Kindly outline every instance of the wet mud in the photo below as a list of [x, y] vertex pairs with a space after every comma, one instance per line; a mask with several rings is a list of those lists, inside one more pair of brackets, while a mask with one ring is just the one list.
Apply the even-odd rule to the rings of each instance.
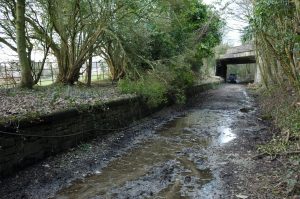
[[[247, 92], [245, 87], [241, 85], [228, 85], [201, 94], [191, 101], [188, 107], [172, 108], [162, 111], [143, 121], [138, 125], [124, 132], [117, 133], [84, 145], [80, 148], [53, 158], [31, 168], [13, 178], [1, 182], [0, 193], [8, 197], [72, 199], [101, 198], [165, 198], [170, 199], [201, 198], [205, 199], [218, 198], [238, 198], [242, 196], [249, 198], [259, 198], [264, 193], [259, 193], [255, 187], [248, 187], [249, 180], [248, 176], [257, 171], [258, 163], [251, 159], [256, 153], [255, 146], [268, 138], [268, 127], [257, 119], [257, 112], [254, 100]], [[31, 176], [37, 176], [32, 184], [26, 178], [33, 180]], [[271, 195], [264, 195], [265, 198], [275, 198]]]

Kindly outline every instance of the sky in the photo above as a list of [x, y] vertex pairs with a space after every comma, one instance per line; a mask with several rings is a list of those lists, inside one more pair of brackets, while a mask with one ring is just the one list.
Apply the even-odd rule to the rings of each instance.
[[0, 60], [2, 61], [17, 60], [18, 58], [17, 59], [17, 54], [13, 51], [4, 45], [1, 44], [0, 49]]
[[[240, 21], [238, 19], [231, 15], [226, 14], [226, 13], [228, 10], [229, 9], [234, 10], [238, 10], [237, 5], [233, 4], [230, 4], [226, 10], [225, 12], [221, 12], [222, 14], [222, 18], [225, 19], [226, 23], [226, 27], [225, 27], [223, 39], [223, 43], [227, 43], [231, 45], [232, 46], [237, 46], [241, 45], [241, 34], [239, 29], [240, 29], [246, 26], [247, 24]], [[219, 10], [224, 7], [224, 5], [230, 1], [231, 0], [203, 0], [203, 2], [209, 5], [213, 5], [218, 10]]]

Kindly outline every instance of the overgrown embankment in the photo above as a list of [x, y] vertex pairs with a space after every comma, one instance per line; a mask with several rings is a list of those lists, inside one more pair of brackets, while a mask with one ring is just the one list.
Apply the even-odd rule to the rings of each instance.
[[277, 182], [273, 191], [288, 196], [300, 195], [300, 173], [299, 175], [300, 167], [300, 95], [291, 87], [281, 87], [283, 88], [274, 87], [267, 90], [264, 89], [258, 90], [260, 106], [262, 113], [262, 119], [271, 122], [273, 127], [271, 133], [273, 133], [273, 137], [269, 143], [257, 147], [261, 154], [260, 154], [259, 158], [266, 158], [272, 161], [276, 160], [281, 163], [278, 167], [274, 168], [272, 172], [273, 176], [271, 176], [273, 182]]
[[[273, 138], [268, 144], [258, 147], [261, 153], [261, 157], [268, 157], [272, 161], [278, 160], [280, 164], [272, 170], [271, 182], [277, 182], [274, 188], [274, 192], [284, 193], [286, 197], [289, 196], [300, 195], [300, 177], [299, 173], [300, 167], [300, 99], [299, 91], [300, 85], [299, 73], [300, 59], [300, 50], [299, 46], [300, 42], [300, 6], [299, 1], [258, 0], [253, 3], [253, 15], [251, 16], [250, 25], [244, 32], [245, 39], [253, 40], [255, 44], [259, 63], [259, 67], [262, 77], [263, 88], [259, 93], [259, 100], [263, 114], [262, 119], [267, 120], [273, 123]], [[271, 177], [263, 177], [266, 179]]]

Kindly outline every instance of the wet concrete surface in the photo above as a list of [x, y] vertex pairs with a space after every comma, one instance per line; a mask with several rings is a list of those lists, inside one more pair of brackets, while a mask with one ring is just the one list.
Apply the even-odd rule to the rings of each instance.
[[[154, 115], [135, 127], [124, 132], [120, 132], [101, 140], [96, 140], [82, 148], [53, 158], [31, 168], [13, 178], [1, 182], [0, 194], [7, 197], [24, 198], [55, 198], [59, 199], [114, 198], [166, 198], [170, 199], [185, 198], [236, 198], [240, 195], [258, 199], [257, 192], [253, 192], [247, 184], [248, 175], [255, 171], [257, 165], [251, 158], [255, 153], [255, 144], [263, 142], [267, 132], [267, 127], [258, 121], [256, 116], [257, 112], [253, 98], [248, 95], [245, 86], [226, 84], [217, 89], [202, 93], [190, 102], [188, 107], [178, 109], [170, 108]], [[36, 176], [37, 182], [30, 183], [26, 178], [32, 179], [32, 175]], [[266, 195], [265, 198], [273, 198], [273, 196]], [[88, 168], [87, 161], [91, 161]]]

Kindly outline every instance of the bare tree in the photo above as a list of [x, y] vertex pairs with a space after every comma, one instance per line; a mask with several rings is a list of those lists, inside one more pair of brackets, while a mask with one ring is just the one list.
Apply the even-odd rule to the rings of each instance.
[[[46, 42], [38, 42], [39, 40], [35, 39], [35, 34], [32, 30], [34, 29], [27, 23], [28, 16], [38, 18], [34, 5], [31, 0], [28, 0], [24, 2], [19, 2], [14, 0], [0, 0], [0, 12], [1, 10], [0, 19], [0, 42], [15, 52], [22, 55], [19, 59], [21, 67], [26, 66], [26, 73], [28, 80], [32, 85], [37, 84], [41, 76], [42, 72], [48, 53], [49, 48]], [[36, 48], [41, 44], [44, 48], [44, 57], [40, 69], [36, 70], [32, 66], [31, 54], [34, 48]], [[21, 20], [17, 20], [17, 17], [21, 17], [21, 15], [17, 15], [17, 11], [24, 12], [24, 25], [23, 22], [23, 16]], [[19, 45], [17, 45], [18, 41], [17, 33], [20, 37], [24, 37], [24, 42], [23, 40], [19, 41]], [[22, 10], [17, 10], [17, 6], [22, 4], [19, 8]], [[24, 29], [25, 34], [19, 31], [22, 29]], [[25, 73], [21, 73], [24, 80]], [[46, 25], [44, 28], [46, 31], [48, 28]], [[24, 61], [26, 55], [27, 61]], [[18, 49], [22, 47], [26, 49]], [[23, 3], [25, 6], [23, 10]], [[23, 81], [21, 83], [23, 86]], [[21, 70], [24, 72], [24, 69]], [[19, 22], [19, 24], [16, 23]]]

